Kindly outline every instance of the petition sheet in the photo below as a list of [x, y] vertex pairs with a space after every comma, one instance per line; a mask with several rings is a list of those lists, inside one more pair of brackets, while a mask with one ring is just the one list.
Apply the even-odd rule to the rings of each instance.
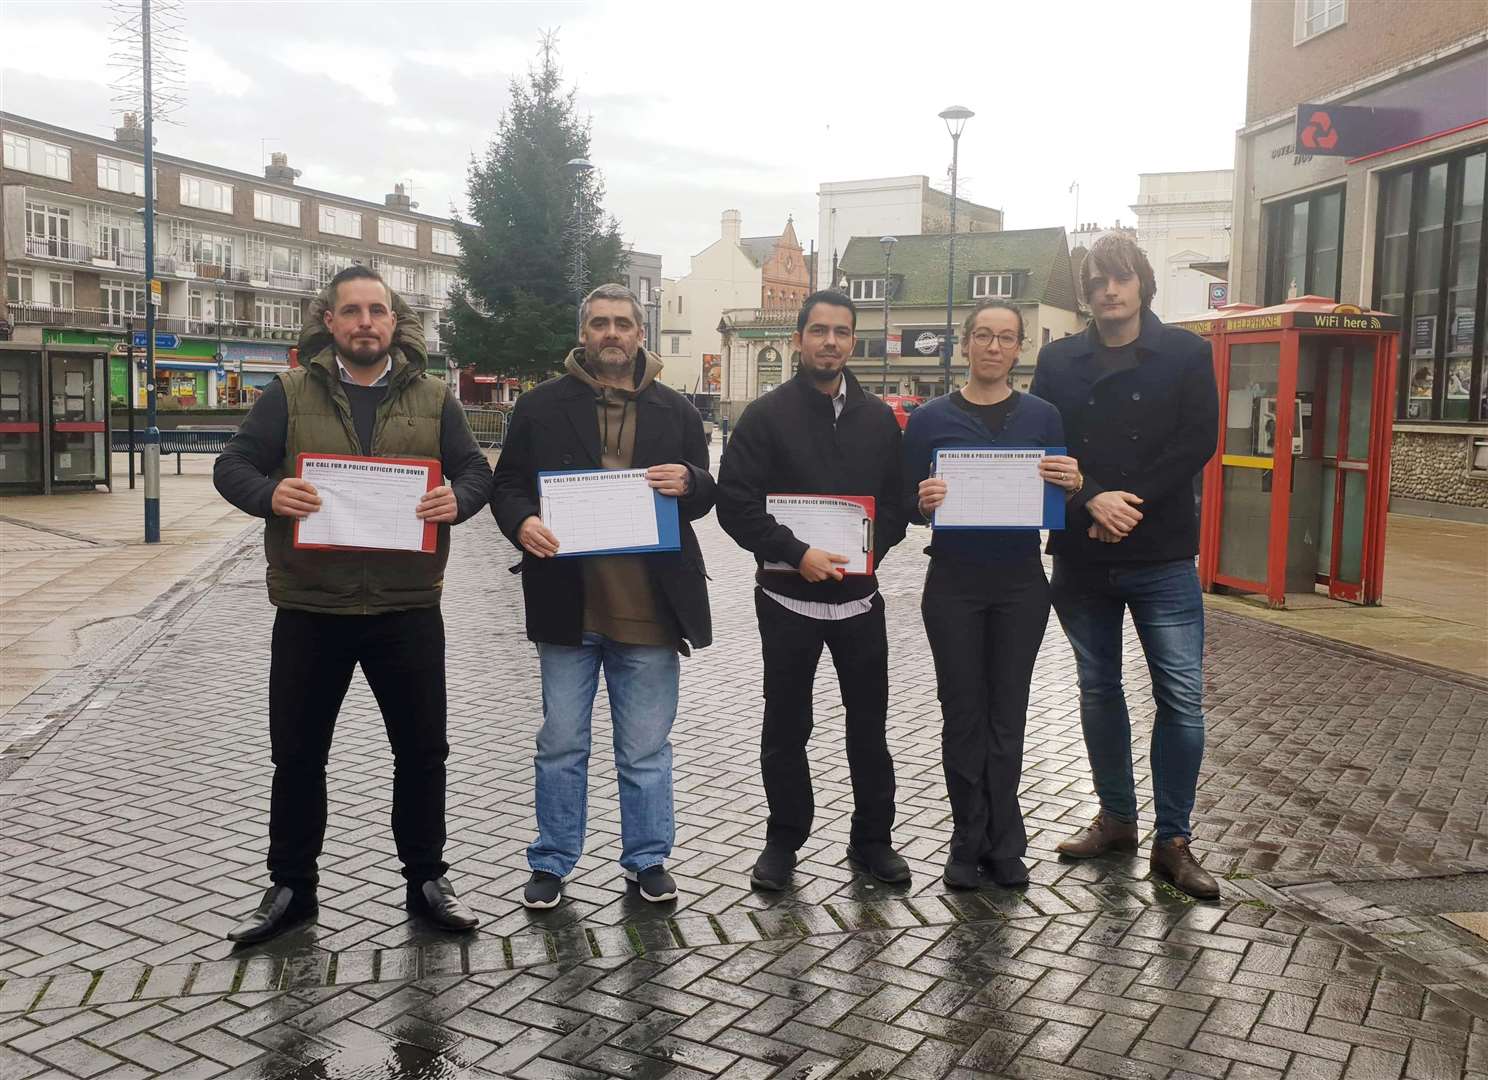
[[941, 449], [936, 454], [936, 476], [946, 481], [946, 498], [935, 513], [933, 526], [947, 528], [1045, 528], [1045, 485], [1037, 466], [1047, 452], [1041, 448], [1008, 449], [987, 448], [983, 449]]
[[559, 555], [573, 555], [622, 549], [657, 548], [660, 542], [655, 493], [647, 482], [645, 468], [541, 475], [540, 480], [540, 516], [543, 523], [559, 540]]
[[432, 552], [437, 529], [416, 517], [417, 504], [425, 493], [438, 484], [438, 463], [391, 459], [306, 455], [300, 456], [300, 477], [313, 485], [321, 500], [321, 508], [296, 524], [295, 544], [300, 547], [335, 547]]
[[[873, 501], [872, 497], [854, 498], [812, 495], [766, 495], [766, 511], [780, 524], [789, 528], [796, 538], [809, 546], [847, 557], [850, 561], [842, 567], [844, 574], [871, 574]], [[764, 562], [764, 569], [795, 572], [796, 568], [784, 562]]]

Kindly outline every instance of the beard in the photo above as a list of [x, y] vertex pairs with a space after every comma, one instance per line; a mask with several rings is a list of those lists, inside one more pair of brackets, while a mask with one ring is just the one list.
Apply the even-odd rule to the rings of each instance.
[[828, 384], [836, 381], [840, 375], [845, 363], [839, 356], [810, 362], [804, 362], [803, 365], [811, 378], [820, 383]]
[[634, 366], [634, 357], [626, 353], [624, 349], [612, 346], [600, 348], [597, 352], [585, 348], [585, 365], [595, 377], [613, 381], [622, 381], [627, 382], [631, 380]]
[[355, 339], [342, 343], [337, 341], [337, 349], [343, 360], [351, 364], [362, 367], [370, 367], [380, 365], [385, 361], [388, 350], [372, 339]]

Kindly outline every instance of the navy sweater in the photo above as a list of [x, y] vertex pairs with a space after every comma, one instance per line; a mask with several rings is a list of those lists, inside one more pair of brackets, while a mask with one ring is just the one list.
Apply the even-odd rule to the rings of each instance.
[[[1043, 400], [1023, 392], [1008, 417], [1001, 433], [995, 438], [979, 418], [956, 406], [947, 395], [934, 399], [911, 412], [905, 432], [905, 489], [906, 511], [911, 521], [925, 523], [918, 510], [918, 484], [930, 474], [936, 449], [984, 447], [1064, 447], [1063, 428], [1058, 410]], [[933, 556], [986, 563], [1038, 557], [1040, 532], [1036, 529], [934, 531], [928, 551]]]

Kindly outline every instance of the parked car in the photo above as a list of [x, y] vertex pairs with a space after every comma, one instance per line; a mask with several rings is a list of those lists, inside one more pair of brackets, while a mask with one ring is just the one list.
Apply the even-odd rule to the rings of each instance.
[[906, 427], [909, 414], [925, 402], [923, 397], [915, 396], [890, 394], [884, 395], [883, 399], [891, 408], [901, 430]]

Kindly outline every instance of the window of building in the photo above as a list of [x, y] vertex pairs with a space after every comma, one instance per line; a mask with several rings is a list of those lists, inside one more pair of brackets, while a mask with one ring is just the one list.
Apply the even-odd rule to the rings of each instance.
[[1398, 416], [1412, 420], [1488, 420], [1488, 388], [1485, 384], [1483, 323], [1488, 282], [1483, 273], [1483, 249], [1486, 241], [1484, 205], [1488, 198], [1488, 152], [1479, 147], [1382, 175], [1377, 227], [1373, 306], [1403, 317]]
[[234, 264], [234, 248], [232, 236], [208, 233], [196, 233], [189, 238], [189, 250], [190, 260], [198, 265], [199, 272], [208, 268], [214, 268], [224, 271], [230, 270]]
[[27, 255], [69, 259], [87, 258], [86, 249], [81, 245], [74, 245], [71, 237], [72, 209], [27, 200], [24, 205], [25, 217], [26, 251]]
[[411, 294], [419, 291], [417, 287], [417, 274], [415, 268], [398, 264], [384, 263], [377, 268], [390, 288], [401, 294]]
[[28, 268], [9, 266], [6, 273], [6, 298], [9, 303], [16, 304], [30, 304], [33, 300], [33, 280], [32, 271]]
[[71, 155], [68, 147], [7, 131], [3, 135], [3, 160], [5, 167], [38, 174], [64, 181], [71, 181]]
[[54, 308], [71, 309], [74, 301], [73, 286], [73, 275], [69, 272], [53, 272], [48, 275], [48, 293], [46, 301]]
[[460, 254], [457, 235], [451, 230], [435, 228], [432, 231], [432, 251], [437, 254], [456, 256]]
[[185, 174], [180, 175], [180, 201], [182, 205], [224, 213], [233, 213], [233, 187], [229, 184]]
[[134, 195], [141, 197], [145, 195], [144, 169], [142, 164], [120, 159], [100, 155], [97, 160], [98, 186], [102, 189]]
[[640, 302], [644, 305], [650, 304], [653, 286], [651, 279], [643, 276], [638, 279]]
[[1048, 345], [1052, 339], [1052, 335], [1049, 328], [1042, 328], [1041, 333], [1041, 344]]
[[193, 322], [220, 324], [233, 323], [235, 302], [231, 294], [224, 292], [220, 294], [214, 290], [194, 288], [189, 290], [188, 299], [189, 319]]
[[301, 326], [301, 315], [299, 301], [260, 296], [255, 296], [255, 322], [262, 329], [299, 330]]
[[100, 291], [103, 304], [105, 322], [112, 326], [123, 326], [128, 319], [143, 318], [145, 314], [145, 287], [142, 281], [103, 279], [100, 283]]
[[1280, 304], [1292, 296], [1315, 295], [1338, 299], [1341, 289], [1341, 241], [1344, 216], [1344, 190], [1339, 187], [1313, 193], [1283, 202], [1268, 204], [1265, 208], [1266, 281], [1263, 300], [1266, 305]]
[[302, 274], [302, 252], [301, 248], [285, 245], [270, 245], [269, 250], [269, 269], [277, 273], [297, 275]]
[[301, 225], [301, 204], [299, 200], [280, 195], [255, 190], [254, 195], [254, 219], [297, 228]]
[[362, 238], [362, 216], [359, 212], [332, 206], [320, 205], [320, 232], [356, 239]]
[[986, 273], [972, 275], [972, 299], [995, 298], [1010, 298], [1013, 293], [1013, 275], [1009, 273]]
[[1295, 15], [1294, 44], [1300, 44], [1320, 34], [1343, 24], [1346, 19], [1346, 0], [1295, 0]]
[[677, 336], [670, 336], [670, 352], [675, 355], [679, 353], [680, 345], [680, 338]]
[[449, 294], [456, 284], [456, 274], [446, 270], [429, 270], [429, 289], [431, 300], [436, 306], [446, 306]]
[[322, 249], [318, 254], [317, 261], [317, 275], [321, 286], [327, 285], [337, 273], [359, 261], [348, 255], [336, 254]]
[[871, 278], [873, 279], [854, 279], [849, 282], [850, 298], [855, 301], [882, 301], [883, 295], [884, 279]]
[[397, 219], [385, 217], [380, 217], [378, 223], [378, 238], [380, 243], [409, 248], [415, 248], [417, 228], [415, 224]]

